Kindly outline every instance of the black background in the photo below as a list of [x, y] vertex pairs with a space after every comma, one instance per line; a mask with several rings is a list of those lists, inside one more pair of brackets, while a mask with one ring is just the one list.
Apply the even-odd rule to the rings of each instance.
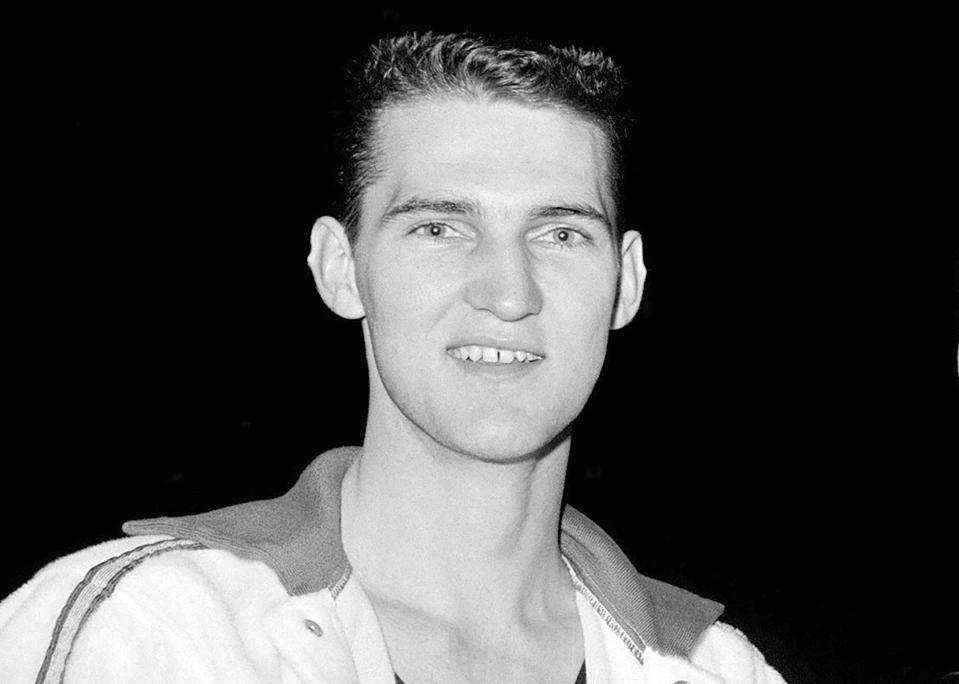
[[315, 453], [361, 441], [367, 395], [360, 327], [325, 310], [306, 267], [309, 227], [334, 201], [330, 118], [342, 101], [342, 66], [375, 37], [416, 28], [514, 33], [603, 48], [626, 67], [639, 122], [629, 187], [650, 273], [641, 313], [628, 329], [613, 334], [605, 373], [576, 428], [566, 496], [618, 540], [640, 571], [726, 603], [725, 619], [743, 630], [790, 682], [921, 682], [959, 668], [955, 571], [957, 370], [957, 313], [954, 108], [955, 51], [942, 17], [800, 12], [660, 11], [570, 13], [484, 7], [441, 11], [365, 5], [351, 10], [211, 14], [160, 12], [36, 15], [11, 21], [13, 172], [4, 258], [7, 277], [3, 519], [6, 524], [0, 594], [6, 594], [60, 554], [118, 535], [123, 519], [194, 512], [284, 492]]

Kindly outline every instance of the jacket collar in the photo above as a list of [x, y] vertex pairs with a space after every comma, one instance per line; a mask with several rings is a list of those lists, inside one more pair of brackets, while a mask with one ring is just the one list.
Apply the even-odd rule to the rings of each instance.
[[[350, 568], [340, 537], [340, 485], [349, 466], [360, 450], [354, 446], [331, 450], [316, 458], [286, 495], [273, 499], [240, 504], [197, 515], [159, 518], [127, 522], [122, 529], [128, 535], [161, 534], [198, 541], [211, 548], [228, 550], [242, 557], [263, 561], [275, 571], [290, 595], [302, 595], [337, 586], [349, 576]], [[583, 514], [566, 505], [561, 519], [561, 550], [583, 584], [640, 649], [647, 645], [662, 653], [687, 656], [703, 631], [717, 619], [724, 608], [720, 604], [639, 574], [615, 542]]]

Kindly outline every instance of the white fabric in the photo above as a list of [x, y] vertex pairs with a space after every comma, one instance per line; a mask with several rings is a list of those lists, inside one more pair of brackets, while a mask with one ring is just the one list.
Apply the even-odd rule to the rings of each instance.
[[690, 655], [691, 662], [706, 672], [721, 673], [725, 684], [784, 684], [784, 680], [778, 672], [767, 664], [763, 656], [756, 647], [751, 644], [743, 634], [731, 626], [721, 622], [715, 622], [703, 635], [695, 648]]
[[[177, 550], [146, 560], [126, 575], [85, 624], [68, 659], [66, 684], [169, 684], [215, 684], [394, 684], [395, 680], [376, 614], [358, 582], [351, 578], [335, 600], [328, 590], [291, 598], [271, 569], [259, 561], [244, 560], [224, 550]], [[655, 684], [685, 681], [694, 684], [777, 684], [783, 681], [739, 631], [718, 623], [706, 631], [691, 661], [659, 655], [647, 646], [641, 663], [580, 592], [576, 595], [583, 632], [589, 684]], [[73, 589], [94, 565], [143, 545], [168, 538], [143, 536], [121, 539], [94, 546], [54, 562], [0, 604], [0, 682], [7, 684], [34, 683], [58, 617]]]

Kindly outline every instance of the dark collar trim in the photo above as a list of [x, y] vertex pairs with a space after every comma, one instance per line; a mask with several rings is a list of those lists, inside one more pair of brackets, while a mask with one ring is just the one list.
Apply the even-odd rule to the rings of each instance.
[[[155, 518], [124, 523], [123, 530], [128, 535], [162, 534], [200, 542], [209, 547], [231, 551], [238, 556], [263, 561], [275, 571], [290, 595], [302, 595], [340, 586], [351, 570], [340, 539], [340, 484], [349, 466], [361, 451], [356, 447], [345, 447], [328, 451], [315, 459], [288, 493], [275, 499], [245, 503], [193, 516]], [[564, 510], [561, 523], [561, 550], [583, 583], [634, 641], [654, 647], [657, 651], [679, 655], [687, 655], [703, 631], [721, 615], [722, 605], [664, 583], [640, 575], [614, 541], [583, 514], [568, 506]]]

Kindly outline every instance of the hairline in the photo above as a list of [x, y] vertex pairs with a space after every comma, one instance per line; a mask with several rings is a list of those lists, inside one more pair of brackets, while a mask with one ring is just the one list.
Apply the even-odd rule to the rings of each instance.
[[604, 182], [612, 201], [612, 214], [609, 228], [615, 245], [619, 245], [623, 230], [619, 224], [620, 204], [617, 176], [622, 170], [615, 167], [618, 157], [614, 148], [615, 133], [598, 117], [557, 99], [547, 97], [537, 98], [520, 96], [479, 87], [457, 84], [443, 89], [423, 90], [392, 95], [372, 113], [369, 138], [364, 141], [364, 149], [369, 155], [370, 161], [361, 178], [357, 179], [359, 199], [355, 226], [346, 226], [350, 240], [355, 248], [366, 217], [364, 206], [368, 191], [382, 176], [384, 171], [380, 162], [384, 153], [383, 144], [384, 121], [386, 113], [432, 100], [447, 101], [508, 102], [535, 109], [546, 109], [562, 112], [571, 116], [580, 122], [591, 126], [599, 133], [603, 142], [602, 147], [605, 159]]

